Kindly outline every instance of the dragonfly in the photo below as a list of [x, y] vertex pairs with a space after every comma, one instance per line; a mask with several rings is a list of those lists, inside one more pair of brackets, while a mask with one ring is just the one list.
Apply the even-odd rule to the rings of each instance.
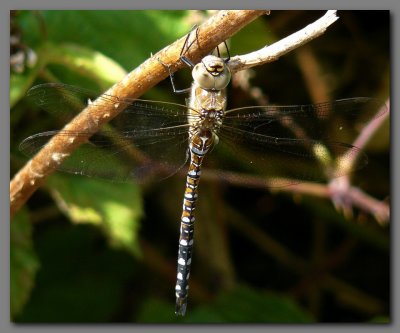
[[[285, 105], [249, 106], [227, 110], [227, 97], [226, 88], [230, 82], [229, 56], [225, 58], [221, 57], [218, 50], [218, 55], [210, 54], [194, 65], [181, 51], [181, 60], [192, 68], [193, 81], [186, 105], [169, 102], [122, 98], [105, 94], [93, 99], [95, 95], [89, 90], [59, 83], [48, 83], [35, 86], [29, 90], [28, 97], [41, 107], [61, 117], [82, 110], [88, 103], [106, 105], [123, 105], [124, 109], [118, 116], [93, 135], [57, 168], [66, 172], [116, 181], [132, 181], [141, 182], [166, 178], [178, 172], [188, 163], [181, 218], [177, 268], [177, 280], [175, 288], [176, 303], [175, 314], [185, 316], [188, 300], [189, 279], [193, 252], [195, 216], [195, 208], [198, 197], [198, 187], [205, 157], [211, 161], [213, 156], [221, 169], [238, 170], [243, 173], [256, 172], [267, 177], [271, 187], [289, 186], [303, 181], [320, 182], [346, 175], [365, 166], [368, 162], [367, 155], [358, 147], [333, 139], [354, 132], [355, 124], [381, 107], [381, 103], [374, 98], [360, 97], [306, 105]], [[80, 136], [89, 136], [85, 131], [53, 130], [33, 135], [23, 140], [19, 147], [21, 151], [31, 158], [55, 135], [63, 136], [70, 140]], [[183, 92], [176, 89], [171, 71], [171, 81], [174, 92]]]

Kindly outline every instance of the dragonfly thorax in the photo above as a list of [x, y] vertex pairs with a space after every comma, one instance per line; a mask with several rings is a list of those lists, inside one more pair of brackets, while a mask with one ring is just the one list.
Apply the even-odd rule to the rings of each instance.
[[192, 76], [194, 80], [194, 83], [201, 87], [202, 89], [211, 90], [221, 90], [225, 88], [229, 83], [231, 78], [231, 74], [229, 69], [227, 65], [223, 59], [213, 55], [209, 55], [204, 57], [201, 62], [195, 65], [192, 71]]
[[210, 130], [214, 132], [218, 131], [222, 124], [223, 111], [221, 110], [207, 110], [203, 109], [200, 113], [200, 119], [198, 123], [198, 127], [204, 130]]

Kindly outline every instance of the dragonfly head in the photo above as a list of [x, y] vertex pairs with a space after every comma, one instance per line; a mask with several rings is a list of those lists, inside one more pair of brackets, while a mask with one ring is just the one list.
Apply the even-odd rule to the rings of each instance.
[[221, 90], [225, 88], [229, 83], [231, 78], [231, 74], [229, 69], [225, 62], [222, 58], [213, 55], [209, 55], [204, 57], [201, 62], [194, 66], [192, 73], [192, 76], [195, 82], [202, 88], [208, 90]]

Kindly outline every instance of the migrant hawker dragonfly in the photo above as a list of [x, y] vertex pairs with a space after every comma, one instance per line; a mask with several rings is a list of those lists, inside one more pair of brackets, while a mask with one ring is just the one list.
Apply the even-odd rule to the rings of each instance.
[[[272, 187], [286, 186], [303, 181], [319, 182], [342, 176], [362, 167], [367, 163], [367, 156], [358, 148], [347, 143], [335, 141], [343, 133], [349, 133], [363, 114], [376, 111], [380, 106], [379, 102], [370, 98], [352, 98], [311, 105], [275, 106], [252, 106], [226, 110], [227, 98], [225, 91], [231, 77], [227, 59], [210, 54], [192, 68], [194, 82], [191, 89], [191, 96], [187, 105], [156, 101], [124, 99], [104, 94], [92, 102], [93, 95], [90, 91], [68, 85], [52, 83], [35, 86], [27, 94], [42, 108], [58, 114], [66, 114], [72, 110], [78, 112], [89, 102], [125, 106], [123, 112], [77, 149], [58, 169], [72, 173], [118, 181], [143, 181], [149, 178], [165, 178], [175, 173], [189, 161], [181, 220], [176, 290], [176, 315], [185, 315], [188, 293], [188, 283], [193, 250], [194, 213], [203, 159], [215, 156], [222, 167], [236, 167], [243, 172], [256, 172], [267, 176]], [[84, 131], [55, 130], [32, 135], [21, 143], [20, 150], [31, 157], [54, 135], [66, 136], [71, 141], [80, 136], [88, 136]]]

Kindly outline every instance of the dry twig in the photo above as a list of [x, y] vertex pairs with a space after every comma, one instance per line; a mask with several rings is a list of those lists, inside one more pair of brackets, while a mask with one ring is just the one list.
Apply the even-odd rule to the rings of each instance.
[[327, 28], [337, 20], [336, 10], [328, 10], [325, 15], [316, 21], [295, 33], [269, 46], [266, 46], [261, 49], [245, 55], [239, 55], [231, 58], [229, 62], [229, 66], [232, 72], [243, 70], [277, 60], [281, 56], [307, 43], [321, 35], [325, 32]]

